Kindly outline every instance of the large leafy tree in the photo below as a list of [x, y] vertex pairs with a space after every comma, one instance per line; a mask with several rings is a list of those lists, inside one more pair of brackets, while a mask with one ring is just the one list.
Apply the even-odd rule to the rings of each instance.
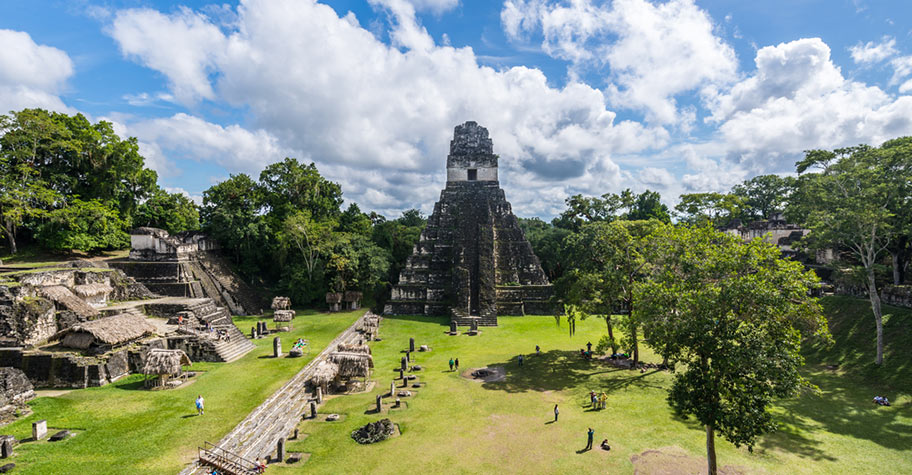
[[743, 205], [743, 198], [737, 195], [714, 192], [700, 193], [684, 194], [680, 196], [680, 201], [675, 207], [675, 211], [680, 221], [684, 223], [700, 225], [726, 226], [736, 219], [740, 218]]
[[[605, 319], [613, 352], [617, 352], [612, 323], [612, 314], [620, 312], [630, 314], [635, 307], [634, 287], [636, 283], [643, 279], [647, 263], [646, 252], [651, 247], [652, 233], [663, 225], [659, 220], [637, 221], [618, 220], [620, 221], [588, 223], [566, 238], [567, 260], [572, 268], [556, 284], [557, 295], [566, 303], [571, 304], [581, 311], [583, 316], [593, 314]], [[628, 340], [632, 350], [635, 366], [639, 360], [638, 324], [632, 319], [627, 320]]]
[[549, 280], [553, 282], [562, 276], [567, 264], [564, 258], [563, 241], [570, 234], [569, 230], [555, 226], [538, 218], [519, 218], [519, 224], [531, 246]]
[[742, 206], [741, 215], [743, 220], [758, 220], [767, 219], [775, 213], [784, 211], [795, 186], [796, 181], [794, 177], [773, 175], [760, 175], [752, 178], [732, 187], [732, 194], [741, 198]]
[[139, 205], [134, 217], [134, 226], [145, 226], [161, 228], [171, 233], [196, 230], [200, 229], [200, 223], [199, 210], [195, 203], [186, 196], [180, 193], [169, 193], [161, 189], [154, 191], [149, 199]]
[[313, 219], [319, 221], [338, 218], [343, 201], [341, 188], [338, 184], [325, 179], [319, 172], [314, 164], [304, 165], [294, 158], [287, 158], [280, 162], [269, 165], [261, 172], [260, 177], [264, 203], [269, 209], [270, 219], [278, 223], [283, 222], [287, 216], [298, 210], [307, 210]]
[[[897, 212], [904, 212], [898, 204], [907, 202], [912, 178], [912, 156], [908, 153], [898, 153], [889, 147], [882, 149], [861, 145], [832, 150], [810, 150], [797, 165], [798, 172], [803, 174], [799, 181], [804, 198], [800, 202], [800, 214], [806, 217], [806, 226], [811, 230], [809, 241], [812, 246], [818, 248], [830, 247], [847, 250], [862, 266], [876, 326], [876, 365], [883, 363], [883, 336], [881, 303], [875, 269], [891, 245], [904, 230], [898, 228]], [[817, 173], [806, 173], [814, 169]]]
[[74, 199], [64, 207], [52, 211], [47, 214], [46, 222], [39, 227], [37, 238], [45, 248], [62, 251], [77, 250], [88, 252], [103, 250], [121, 249], [129, 246], [129, 237], [125, 231], [125, 224], [114, 207], [97, 200], [86, 201]]
[[200, 215], [204, 231], [218, 241], [223, 248], [229, 251], [235, 262], [247, 276], [252, 276], [260, 271], [263, 264], [267, 265], [270, 260], [268, 242], [269, 230], [262, 213], [264, 207], [261, 187], [246, 174], [238, 174], [209, 188], [203, 195], [203, 205], [200, 211]]
[[826, 323], [816, 299], [808, 295], [818, 281], [814, 273], [803, 269], [801, 263], [781, 258], [778, 248], [757, 239], [747, 242], [707, 227], [699, 228], [681, 226], [658, 228], [650, 254], [651, 278], [636, 283], [634, 293], [637, 304], [633, 310], [633, 317], [643, 328], [645, 336], [656, 351], [678, 364], [668, 399], [670, 406], [682, 415], [695, 417], [705, 428], [709, 474], [716, 474], [715, 435], [719, 434], [737, 446], [745, 445], [751, 449], [759, 436], [776, 428], [769, 408], [774, 399], [792, 396], [810, 384], [798, 373], [803, 361], [800, 351], [802, 332], [810, 332], [828, 339]]

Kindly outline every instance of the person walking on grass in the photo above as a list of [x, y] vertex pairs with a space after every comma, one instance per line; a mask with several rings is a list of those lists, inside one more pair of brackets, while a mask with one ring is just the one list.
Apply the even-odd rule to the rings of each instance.
[[557, 422], [558, 420], [559, 413], [558, 404], [555, 404], [553, 412], [554, 412], [554, 422]]
[[202, 395], [198, 395], [198, 397], [195, 402], [196, 407], [198, 412], [198, 415], [203, 415], [204, 413], [204, 399]]
[[455, 368], [458, 372], [459, 366], [459, 360], [457, 357], [455, 360]]
[[594, 430], [590, 427], [587, 434], [588, 438], [587, 445], [585, 450], [591, 450], [593, 445], [594, 434]]
[[518, 363], [521, 368], [523, 366], [524, 358], [524, 357], [521, 353], [518, 357]]
[[454, 362], [453, 358], [450, 358], [449, 362], [449, 366], [451, 373], [454, 369]]

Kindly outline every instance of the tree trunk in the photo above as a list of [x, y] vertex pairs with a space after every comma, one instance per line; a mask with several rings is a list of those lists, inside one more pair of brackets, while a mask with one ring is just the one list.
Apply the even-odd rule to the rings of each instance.
[[611, 318], [610, 313], [606, 318], [606, 323], [609, 337], [611, 344], [612, 354], [617, 354], [617, 349], [615, 344], [615, 340], [613, 334], [613, 328], [611, 322]]
[[883, 361], [883, 339], [882, 316], [881, 303], [879, 295], [877, 291], [873, 266], [870, 266], [867, 271], [869, 297], [875, 319], [876, 327], [876, 338], [877, 342], [876, 355], [876, 364], [881, 365]]
[[17, 247], [15, 238], [15, 234], [11, 230], [11, 228], [8, 223], [4, 230], [4, 231], [7, 236], [10, 248], [10, 254], [17, 254]]
[[901, 251], [894, 251], [890, 253], [892, 258], [893, 282], [894, 285], [901, 285], [902, 281], [902, 275]]
[[638, 345], [637, 326], [631, 322], [631, 336], [633, 343], [633, 368], [636, 369], [638, 365], [639, 360]]
[[705, 426], [706, 432], [707, 463], [708, 465], [708, 475], [717, 475], [717, 469], [716, 456], [714, 442], [714, 430], [712, 426], [708, 425]]

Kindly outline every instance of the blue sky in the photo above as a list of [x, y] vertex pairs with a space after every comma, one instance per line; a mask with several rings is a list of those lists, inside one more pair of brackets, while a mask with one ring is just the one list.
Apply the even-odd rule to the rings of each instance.
[[576, 0], [246, 0], [242, 2], [74, 1], [5, 0], [0, 8], [0, 110], [42, 107], [113, 121], [119, 133], [137, 137], [149, 164], [159, 172], [162, 186], [198, 198], [207, 187], [233, 173], [257, 174], [267, 164], [288, 156], [316, 162], [323, 174], [342, 184], [346, 200], [391, 216], [413, 206], [429, 212], [443, 185], [447, 147], [454, 125], [472, 119], [489, 128], [501, 161], [501, 181], [518, 215], [549, 217], [560, 211], [567, 195], [653, 189], [672, 205], [680, 193], [727, 190], [732, 184], [761, 173], [790, 173], [803, 150], [883, 141], [912, 131], [912, 2], [859, 0], [720, 1]]

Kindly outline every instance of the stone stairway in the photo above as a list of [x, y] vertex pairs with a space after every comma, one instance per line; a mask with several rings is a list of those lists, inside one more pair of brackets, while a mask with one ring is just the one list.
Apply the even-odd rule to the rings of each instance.
[[234, 324], [216, 326], [213, 328], [227, 330], [229, 336], [229, 340], [220, 340], [215, 345], [215, 350], [224, 361], [228, 363], [232, 362], [242, 357], [255, 348], [254, 344], [246, 338]]
[[[288, 437], [301, 420], [307, 405], [315, 397], [306, 388], [308, 382], [311, 378], [317, 365], [328, 357], [331, 352], [335, 350], [340, 343], [356, 343], [364, 336], [358, 331], [371, 313], [369, 311], [339, 335], [315, 358], [290, 380], [253, 411], [215, 446], [220, 449], [249, 460], [266, 457], [274, 452], [279, 438]], [[200, 463], [196, 461], [182, 471], [181, 475], [200, 473]]]

